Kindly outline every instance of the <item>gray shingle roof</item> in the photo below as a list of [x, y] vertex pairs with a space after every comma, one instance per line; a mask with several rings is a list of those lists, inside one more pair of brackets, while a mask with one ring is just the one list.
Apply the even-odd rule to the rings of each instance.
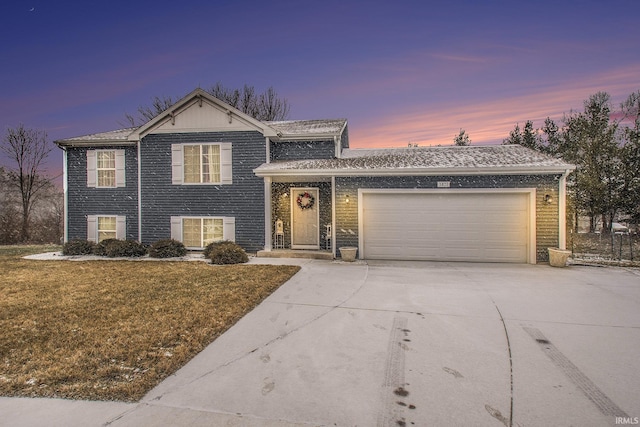
[[128, 128], [93, 134], [63, 139], [55, 141], [56, 144], [61, 145], [71, 145], [83, 143], [93, 144], [108, 143], [128, 143], [128, 136], [138, 128], [133, 126], [132, 128]]
[[494, 145], [490, 146], [454, 146], [376, 149], [344, 149], [340, 159], [322, 159], [289, 161], [265, 163], [254, 171], [260, 176], [304, 174], [365, 174], [451, 172], [491, 173], [528, 172], [561, 172], [568, 169], [573, 169], [573, 166], [559, 159], [518, 145]]
[[279, 121], [272, 121], [264, 122], [285, 137], [303, 137], [306, 135], [324, 135], [331, 136], [340, 134], [347, 122], [347, 119], [327, 119], [325, 120], [301, 120]]
[[[341, 133], [347, 123], [347, 119], [329, 119], [325, 120], [299, 120], [264, 122], [264, 123], [286, 138], [294, 138], [317, 137], [323, 136], [328, 137], [332, 137]], [[130, 135], [138, 128], [137, 127], [128, 128], [93, 134], [63, 139], [55, 141], [58, 145], [65, 145], [88, 144], [127, 142]]]

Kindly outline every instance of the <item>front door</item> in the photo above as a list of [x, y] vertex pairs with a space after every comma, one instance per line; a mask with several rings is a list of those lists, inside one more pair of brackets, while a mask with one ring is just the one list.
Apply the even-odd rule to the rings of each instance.
[[319, 249], [319, 211], [318, 188], [291, 188], [291, 221], [292, 225], [291, 236], [292, 241], [291, 246], [294, 249]]

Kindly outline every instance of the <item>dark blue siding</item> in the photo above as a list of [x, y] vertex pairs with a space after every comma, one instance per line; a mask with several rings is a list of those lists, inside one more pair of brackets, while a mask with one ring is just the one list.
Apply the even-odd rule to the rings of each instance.
[[[235, 241], [248, 251], [256, 251], [264, 248], [264, 180], [254, 175], [253, 169], [265, 162], [266, 149], [264, 136], [258, 132], [204, 132], [202, 133], [168, 134], [153, 134], [145, 136], [141, 141], [142, 207], [142, 241], [148, 243], [170, 237], [170, 216], [235, 216]], [[173, 185], [171, 181], [171, 145], [177, 143], [215, 143], [218, 142], [232, 142], [233, 185]]]
[[331, 140], [315, 141], [291, 141], [271, 142], [270, 152], [272, 161], [296, 160], [313, 159], [327, 159], [335, 157], [335, 144], [332, 138]]
[[109, 149], [125, 149], [125, 177], [126, 187], [114, 188], [87, 188], [87, 148], [67, 148], [68, 210], [67, 218], [68, 230], [68, 239], [87, 239], [87, 215], [126, 215], [126, 238], [138, 240], [138, 224], [137, 211], [138, 207], [137, 188], [137, 147], [128, 146], [126, 147], [105, 147]]

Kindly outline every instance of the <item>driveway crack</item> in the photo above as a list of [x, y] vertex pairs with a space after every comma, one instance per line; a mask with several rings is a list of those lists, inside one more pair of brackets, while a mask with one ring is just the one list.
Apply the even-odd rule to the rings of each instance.
[[503, 316], [495, 301], [491, 297], [491, 299], [498, 313], [504, 329], [507, 344], [509, 359], [510, 383], [510, 408], [508, 422], [508, 427], [513, 427], [513, 415], [514, 397], [513, 364], [512, 354], [509, 336], [506, 324]]

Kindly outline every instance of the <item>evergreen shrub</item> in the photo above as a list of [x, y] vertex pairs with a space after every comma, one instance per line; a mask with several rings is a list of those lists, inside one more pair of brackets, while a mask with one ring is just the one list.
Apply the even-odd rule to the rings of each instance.
[[164, 258], [181, 257], [187, 255], [187, 250], [182, 242], [172, 239], [165, 239], [154, 242], [149, 249], [149, 256], [155, 258]]

